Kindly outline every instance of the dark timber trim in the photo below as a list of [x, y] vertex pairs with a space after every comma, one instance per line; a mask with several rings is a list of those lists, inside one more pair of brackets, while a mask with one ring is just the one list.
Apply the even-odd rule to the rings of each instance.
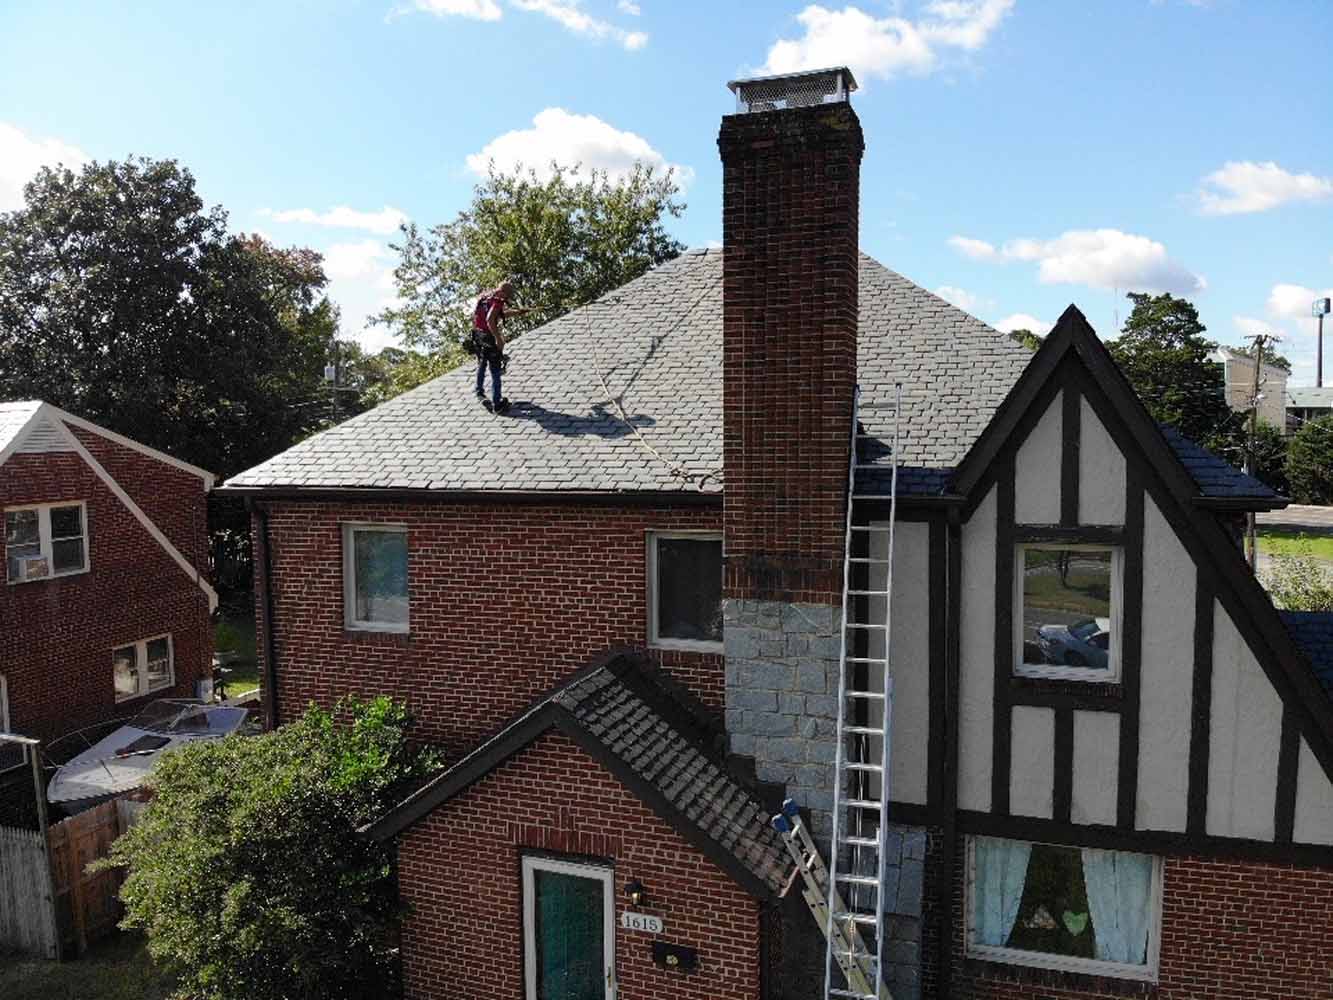
[[1053, 818], [1057, 823], [1071, 823], [1072, 805], [1074, 741], [1074, 714], [1072, 709], [1062, 708], [1054, 712], [1054, 752], [1053, 769], [1054, 777], [1053, 800]]
[[1138, 785], [1142, 635], [1143, 550], [1145, 490], [1137, 463], [1126, 461], [1125, 539], [1122, 551], [1121, 618], [1121, 686], [1123, 694], [1123, 710], [1120, 717], [1117, 822], [1122, 829], [1134, 828]]
[[263, 593], [263, 619], [262, 624], [264, 639], [264, 687], [262, 698], [267, 727], [271, 730], [276, 729], [280, 723], [277, 690], [277, 670], [275, 630], [275, 603], [272, 591], [273, 576], [268, 511], [262, 504], [252, 504], [247, 500], [247, 507], [251, 508], [258, 522], [258, 531], [262, 555], [258, 565]]
[[1052, 820], [1027, 817], [1001, 817], [977, 811], [959, 810], [958, 827], [964, 834], [1000, 837], [1011, 839], [1184, 857], [1197, 856], [1221, 860], [1250, 861], [1283, 865], [1295, 864], [1333, 868], [1333, 846], [1277, 843], [1239, 838], [1204, 836], [1178, 832], [1127, 830], [1114, 826], [1065, 824]]
[[995, 591], [994, 688], [991, 789], [991, 810], [997, 814], [1008, 815], [1010, 808], [1012, 721], [1010, 681], [1013, 675], [1014, 637], [1014, 564], [1015, 458], [1011, 450], [1004, 457], [997, 484]]
[[1125, 543], [1127, 537], [1126, 530], [1120, 527], [1098, 526], [1081, 526], [1069, 527], [1022, 525], [1017, 525], [1014, 530], [1015, 542], [1022, 544], [1056, 543], [1120, 545]]
[[1082, 396], [1071, 386], [1065, 385], [1062, 395], [1061, 508], [1061, 526], [1073, 528], [1079, 525], [1080, 495], [1080, 461]]
[[1280, 844], [1292, 844], [1294, 835], [1294, 827], [1298, 790], [1298, 773], [1301, 739], [1295, 710], [1288, 704], [1284, 702], [1282, 715], [1280, 748], [1278, 764], [1275, 810], [1275, 841]]
[[936, 881], [936, 916], [938, 923], [937, 996], [948, 997], [951, 993], [954, 891], [957, 877], [959, 712], [961, 641], [961, 535], [960, 508], [950, 509], [946, 533], [946, 556], [947, 560], [946, 591], [947, 595], [944, 670], [945, 675], [944, 758], [942, 764], [943, 795], [941, 805], [943, 820], [940, 876]]
[[948, 704], [947, 651], [948, 642], [946, 609], [948, 572], [946, 550], [946, 524], [941, 520], [935, 519], [930, 522], [928, 530], [928, 617], [929, 639], [928, 692], [929, 714], [927, 800], [932, 808], [939, 809], [945, 797], [946, 770], [945, 763], [947, 739], [944, 721], [949, 714]]
[[1197, 571], [1195, 611], [1193, 680], [1191, 702], [1191, 724], [1186, 831], [1192, 835], [1203, 835], [1206, 831], [1206, 821], [1208, 796], [1213, 666], [1214, 594], [1202, 568]]
[[[1076, 711], [1118, 713], [1125, 709], [1124, 695], [1102, 693], [1091, 691], [1084, 693], [1064, 688], [1056, 689], [1055, 685], [1067, 683], [1069, 687], [1087, 682], [1043, 681], [1037, 678], [1013, 678], [1010, 683], [1010, 705], [1046, 708], [1062, 711]], [[1045, 685], [1052, 685], [1050, 690]]]

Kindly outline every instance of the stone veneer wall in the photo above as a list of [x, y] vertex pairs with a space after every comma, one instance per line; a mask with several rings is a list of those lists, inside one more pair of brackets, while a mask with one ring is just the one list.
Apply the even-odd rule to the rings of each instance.
[[724, 603], [726, 725], [732, 754], [754, 758], [757, 779], [786, 785], [788, 795], [810, 811], [812, 832], [827, 844], [831, 831], [841, 613], [839, 608], [826, 605], [728, 598]]

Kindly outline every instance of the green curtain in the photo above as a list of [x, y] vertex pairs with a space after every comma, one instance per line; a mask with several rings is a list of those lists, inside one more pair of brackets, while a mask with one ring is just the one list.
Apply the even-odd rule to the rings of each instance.
[[534, 873], [536, 908], [537, 993], [540, 1000], [605, 1000], [606, 993], [604, 944], [603, 881], [537, 869]]

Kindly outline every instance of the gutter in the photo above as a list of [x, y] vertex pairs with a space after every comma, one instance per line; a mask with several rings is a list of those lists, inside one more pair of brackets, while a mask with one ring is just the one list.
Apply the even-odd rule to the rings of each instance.
[[263, 619], [264, 647], [264, 665], [263, 704], [269, 730], [276, 729], [279, 724], [277, 692], [277, 668], [274, 629], [275, 618], [272, 591], [272, 567], [268, 512], [265, 507], [247, 498], [246, 505], [257, 521], [259, 541], [262, 547], [262, 558], [255, 567], [260, 580], [264, 597]]
[[256, 487], [222, 486], [216, 491], [223, 495], [243, 497], [247, 500], [384, 502], [544, 504], [577, 504], [607, 506], [634, 505], [679, 506], [721, 506], [723, 498], [722, 491], [595, 491], [573, 490], [536, 491], [514, 490], [457, 490], [403, 487], [360, 487], [354, 488], [279, 486]]

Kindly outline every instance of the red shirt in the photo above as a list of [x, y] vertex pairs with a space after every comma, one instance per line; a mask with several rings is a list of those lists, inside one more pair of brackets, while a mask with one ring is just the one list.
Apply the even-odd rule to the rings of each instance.
[[474, 313], [474, 329], [483, 333], [491, 333], [488, 319], [490, 311], [494, 306], [498, 311], [498, 319], [504, 319], [505, 300], [494, 293], [487, 293], [478, 300]]

